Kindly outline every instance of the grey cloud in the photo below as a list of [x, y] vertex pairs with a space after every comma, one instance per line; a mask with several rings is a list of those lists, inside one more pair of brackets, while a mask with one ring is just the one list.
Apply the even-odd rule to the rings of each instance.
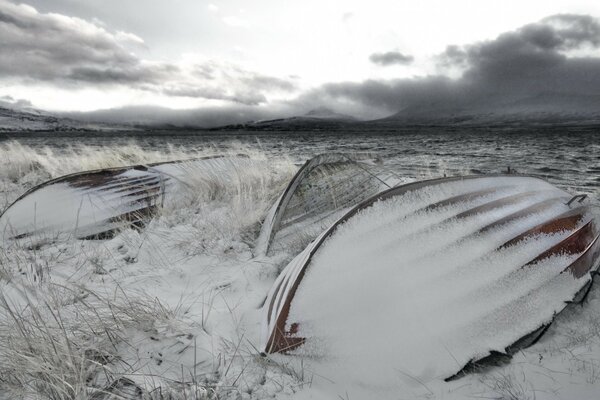
[[267, 89], [284, 91], [288, 92], [296, 89], [296, 85], [291, 81], [275, 77], [267, 76], [259, 74], [252, 74], [251, 76], [247, 76], [241, 79], [245, 84], [251, 88], [267, 88]]
[[197, 76], [203, 79], [211, 80], [216, 79], [216, 66], [211, 63], [203, 63], [205, 64], [195, 65], [193, 69], [193, 73]]
[[0, 107], [12, 108], [13, 109], [28, 108], [32, 107], [32, 103], [30, 101], [23, 99], [17, 99], [13, 97], [8, 95], [3, 95], [5, 96], [0, 96]]
[[[214, 62], [196, 64], [195, 71], [207, 75], [203, 85], [190, 86], [183, 84], [173, 85], [167, 89], [171, 95], [223, 99], [238, 103], [236, 106], [147, 115], [146, 118], [176, 123], [211, 126], [265, 118], [294, 115], [322, 106], [362, 118], [379, 117], [400, 111], [397, 117], [456, 115], [462, 110], [492, 114], [525, 108], [529, 112], [553, 110], [579, 112], [583, 110], [597, 112], [600, 101], [600, 57], [571, 55], [568, 51], [600, 47], [600, 22], [588, 16], [560, 15], [547, 18], [537, 23], [500, 35], [496, 39], [463, 46], [450, 46], [438, 57], [447, 67], [464, 69], [463, 75], [455, 79], [442, 74], [418, 78], [329, 83], [304, 93], [295, 99], [284, 103], [272, 104], [267, 108], [254, 106], [265, 101], [260, 91], [253, 90], [254, 85], [258, 87], [271, 85], [285, 89], [287, 83], [277, 81], [230, 66], [226, 67]], [[214, 84], [228, 79], [232, 83], [224, 87]], [[111, 115], [126, 119], [128, 114], [124, 112]]]
[[232, 83], [237, 83], [248, 87], [254, 90], [263, 89], [285, 91], [292, 91], [297, 88], [293, 81], [294, 78], [286, 79], [260, 74], [255, 72], [246, 70], [237, 66], [228, 64], [223, 64], [213, 61], [207, 61], [202, 63], [194, 65], [193, 70], [194, 75], [205, 80], [215, 80], [220, 79]]
[[403, 54], [397, 51], [390, 51], [383, 53], [374, 53], [370, 55], [369, 59], [372, 63], [383, 66], [396, 65], [406, 65], [412, 63], [414, 59], [412, 56]]
[[69, 79], [77, 81], [85, 81], [95, 83], [119, 83], [128, 84], [138, 82], [150, 82], [154, 80], [154, 74], [150, 71], [131, 69], [101, 68], [95, 67], [74, 67], [68, 76]]
[[29, 7], [0, 1], [0, 51], [3, 56], [0, 60], [0, 77], [23, 77], [49, 81], [53, 80], [70, 79], [74, 68], [101, 66], [108, 66], [109, 69], [138, 67], [140, 61], [120, 45], [113, 35], [103, 29], [79, 19], [50, 14], [41, 14]]
[[462, 67], [466, 66], [467, 60], [467, 55], [465, 51], [460, 47], [456, 45], [449, 45], [443, 53], [436, 56], [437, 61], [440, 66], [445, 67], [451, 67], [453, 66]]
[[68, 77], [70, 80], [89, 82], [95, 84], [101, 84], [106, 83], [130, 85], [137, 84], [141, 84], [140, 88], [144, 88], [143, 84], [160, 84], [163, 80], [167, 80], [181, 71], [177, 66], [169, 64], [164, 64], [144, 65], [144, 63], [137, 63], [137, 65], [109, 67], [92, 66], [73, 67]]
[[211, 61], [201, 62], [191, 66], [191, 71], [183, 70], [175, 63], [154, 63], [143, 60], [126, 48], [126, 42], [141, 42], [137, 36], [124, 32], [111, 33], [105, 28], [84, 20], [57, 14], [44, 14], [28, 6], [14, 4], [4, 0], [0, 0], [0, 79], [18, 79], [35, 82], [44, 81], [59, 85], [92, 87], [106, 85], [118, 85], [167, 95], [229, 101], [249, 105], [256, 105], [267, 101], [267, 91], [291, 91], [295, 89], [293, 81], [259, 74], [228, 64]]
[[438, 58], [442, 67], [458, 67], [465, 70], [460, 78], [452, 79], [442, 75], [399, 80], [329, 83], [301, 97], [298, 101], [308, 103], [317, 100], [331, 106], [349, 104], [360, 105], [368, 109], [378, 109], [393, 112], [403, 109], [422, 109], [439, 107], [472, 108], [517, 102], [527, 98], [550, 96], [569, 98], [573, 96], [600, 96], [600, 58], [589, 56], [573, 56], [568, 53], [574, 50], [600, 48], [600, 21], [586, 15], [555, 15], [513, 31], [502, 34], [493, 40], [462, 46], [450, 46]]
[[289, 92], [295, 90], [296, 86], [293, 81], [259, 74], [226, 64], [222, 65], [215, 62], [208, 62], [204, 64], [198, 64], [194, 66], [195, 75], [201, 79], [195, 85], [184, 81], [162, 85], [162, 93], [171, 96], [199, 98], [214, 100], [223, 100], [246, 105], [259, 105], [268, 101], [266, 92]]
[[21, 28], [26, 28], [29, 26], [23, 22], [9, 14], [0, 10], [0, 23], [11, 24]]
[[268, 101], [264, 93], [269, 91], [290, 92], [297, 88], [292, 78], [286, 79], [256, 73], [233, 65], [223, 64], [213, 61], [209, 61], [194, 65], [193, 70], [194, 75], [201, 79], [202, 83], [194, 86], [184, 85], [176, 85], [165, 88], [164, 93], [173, 96], [179, 96], [220, 100], [225, 100], [247, 105], [257, 105]]
[[209, 87], [171, 87], [163, 89], [163, 93], [172, 96], [184, 97], [201, 98], [216, 100], [224, 100], [247, 105], [257, 105], [267, 101], [266, 97], [261, 92], [245, 91], [234, 91], [230, 93], [221, 88]]
[[[586, 42], [595, 47], [600, 46], [600, 26], [597, 19], [588, 15], [564, 14], [559, 14], [543, 19], [540, 24], [536, 24], [528, 25], [522, 29], [526, 32], [532, 31], [534, 39], [537, 35], [535, 31], [540, 29], [540, 25], [548, 25], [555, 29], [554, 39], [553, 44], [559, 48], [567, 49], [579, 47]], [[547, 31], [546, 26], [541, 29]]]
[[463, 47], [467, 68], [463, 78], [466, 83], [471, 83], [488, 91], [497, 90], [507, 92], [528, 94], [537, 90], [554, 91], [571, 91], [581, 93], [592, 91], [599, 92], [598, 81], [600, 70], [594, 71], [589, 69], [589, 65], [596, 65], [600, 59], [589, 57], [569, 57], [565, 52], [587, 47], [595, 48], [600, 46], [600, 22], [590, 16], [566, 15], [556, 15], [544, 19], [538, 23], [530, 24], [515, 31], [503, 34], [494, 40]]

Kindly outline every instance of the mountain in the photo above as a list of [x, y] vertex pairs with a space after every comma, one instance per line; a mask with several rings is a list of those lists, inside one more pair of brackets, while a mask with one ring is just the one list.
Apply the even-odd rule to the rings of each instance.
[[314, 119], [337, 120], [351, 121], [356, 119], [354, 117], [344, 114], [336, 112], [328, 108], [324, 107], [318, 107], [320, 108], [313, 109], [308, 112], [302, 116], [296, 118]]
[[283, 118], [255, 121], [240, 124], [228, 125], [212, 129], [225, 130], [236, 129], [266, 131], [316, 131], [337, 130], [355, 124], [359, 124], [362, 122], [351, 116], [336, 112], [328, 108], [320, 107], [309, 111], [303, 115]]
[[0, 132], [45, 131], [111, 131], [132, 130], [132, 128], [122, 125], [84, 122], [69, 118], [52, 115], [48, 113], [31, 108], [12, 108], [4, 106], [0, 106]]
[[178, 130], [202, 130], [219, 131], [236, 130], [259, 131], [327, 131], [359, 132], [366, 130], [381, 130], [395, 132], [403, 128], [409, 129], [420, 126], [475, 127], [513, 127], [579, 125], [600, 125], [600, 95], [579, 95], [550, 92], [528, 97], [500, 98], [491, 96], [475, 100], [466, 101], [459, 98], [453, 100], [427, 101], [407, 107], [388, 117], [366, 122], [321, 106], [302, 115], [273, 119], [259, 119], [279, 115], [276, 110], [255, 110], [242, 108], [234, 110], [213, 108], [203, 109], [173, 110], [159, 107], [133, 106], [118, 109], [65, 113], [55, 115], [26, 106], [16, 106], [0, 102], [0, 131], [83, 131]]
[[497, 100], [480, 101], [468, 103], [457, 101], [451, 104], [431, 102], [405, 108], [392, 116], [372, 122], [385, 125], [455, 125], [459, 126], [472, 125], [512, 125], [527, 124], [534, 125], [579, 124], [584, 125], [600, 123], [600, 95], [576, 95], [557, 93], [543, 93], [535, 96]]
[[549, 92], [527, 97], [490, 97], [466, 101], [458, 98], [450, 102], [446, 100], [425, 102], [407, 107], [388, 117], [374, 120], [362, 121], [347, 115], [338, 113], [326, 108], [318, 108], [300, 116], [251, 122], [212, 128], [214, 130], [229, 130], [234, 129], [264, 131], [343, 131], [347, 132], [369, 130], [396, 131], [401, 128], [435, 126], [458, 127], [511, 127], [576, 125], [580, 126], [600, 125], [600, 95], [581, 95]]

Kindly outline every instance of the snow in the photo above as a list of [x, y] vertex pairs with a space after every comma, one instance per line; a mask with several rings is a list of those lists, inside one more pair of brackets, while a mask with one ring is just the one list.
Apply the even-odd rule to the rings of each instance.
[[[359, 346], [356, 357], [341, 350], [378, 320], [377, 307], [385, 306], [382, 299], [369, 309], [363, 302], [367, 285], [398, 285], [402, 309], [417, 305], [441, 318], [445, 315], [434, 308], [435, 288], [457, 287], [460, 276], [478, 270], [477, 259], [489, 249], [486, 239], [468, 236], [475, 225], [442, 229], [435, 234], [446, 265], [465, 274], [445, 274], [435, 262], [435, 250], [428, 260], [417, 260], [417, 246], [428, 246], [418, 240], [420, 231], [464, 208], [450, 208], [409, 218], [405, 217], [419, 208], [407, 201], [394, 217], [406, 223], [394, 225], [387, 214], [360, 215], [331, 241], [380, 241], [378, 230], [388, 222], [386, 244], [393, 247], [402, 226], [415, 235], [410, 243], [412, 258], [422, 263], [425, 269], [408, 271], [413, 282], [427, 281], [426, 269], [434, 273], [434, 286], [420, 293], [408, 280], [367, 278], [360, 284], [337, 263], [327, 273], [352, 285], [349, 293], [338, 293], [352, 301], [352, 313], [366, 319], [353, 318], [355, 331], [330, 352], [339, 352], [338, 362], [321, 357], [260, 356], [262, 303], [288, 260], [296, 255], [289, 249], [280, 249], [268, 256], [256, 255], [254, 246], [262, 219], [297, 169], [286, 159], [269, 158], [249, 151], [255, 167], [238, 172], [243, 179], [220, 184], [212, 178], [199, 182], [201, 188], [168, 205], [143, 231], [126, 230], [108, 241], [86, 241], [67, 239], [34, 250], [22, 247], [0, 250], [0, 398], [47, 398], [48, 388], [40, 384], [40, 377], [62, 377], [54, 382], [55, 388], [67, 388], [67, 383], [83, 393], [94, 385], [102, 389], [113, 379], [126, 377], [147, 390], [177, 399], [211, 398], [236, 399], [303, 399], [416, 398], [462, 399], [467, 397], [508, 398], [515, 392], [520, 398], [553, 399], [596, 399], [600, 376], [600, 289], [594, 288], [586, 304], [562, 314], [540, 343], [516, 355], [512, 363], [447, 383], [441, 381], [441, 370], [452, 363], [445, 350], [439, 363], [423, 358], [416, 347], [408, 352], [420, 369], [417, 373], [389, 370], [390, 365], [406, 365], [409, 359], [389, 360], [403, 349], [401, 337], [385, 331], [370, 336], [374, 354]], [[143, 151], [139, 148], [90, 150], [82, 149], [65, 154], [43, 153], [15, 145], [0, 148], [0, 178], [4, 204], [8, 204], [28, 188], [44, 180], [80, 170], [209, 155], [177, 148], [169, 153]], [[532, 280], [540, 278], [562, 291], [565, 282], [551, 279], [561, 259], [549, 260], [544, 268], [533, 268], [515, 283], [510, 268], [499, 269], [505, 256], [512, 266], [531, 255], [527, 252], [504, 252], [485, 261], [495, 273], [494, 279], [505, 277], [520, 293], [527, 290]], [[354, 246], [345, 254], [320, 254], [320, 265], [325, 265], [326, 257], [387, 272], [391, 266], [373, 263]], [[342, 307], [341, 300], [315, 292], [310, 306], [315, 318], [324, 318], [331, 308]], [[469, 306], [469, 316], [479, 313], [484, 304], [473, 304], [458, 295], [455, 306]], [[108, 356], [109, 364], [77, 362], [95, 352]], [[475, 284], [493, 276], [485, 274], [465, 283], [490, 293], [490, 301], [497, 298], [491, 289]], [[511, 233], [507, 229], [488, 233], [498, 243]], [[443, 198], [459, 188], [447, 188], [426, 195]], [[560, 236], [539, 239], [534, 245], [542, 247]], [[529, 225], [531, 221], [523, 218], [509, 229]], [[31, 355], [23, 338], [29, 338], [36, 352]], [[413, 327], [403, 320], [402, 335]], [[449, 348], [461, 350], [460, 343], [445, 343]], [[22, 319], [10, 316], [7, 303]], [[34, 321], [43, 321], [47, 328], [37, 329]], [[92, 378], [85, 389], [84, 381], [88, 370]], [[120, 156], [127, 153], [136, 155], [134, 161]], [[66, 335], [53, 316], [59, 316]], [[545, 311], [555, 304], [539, 304]], [[26, 328], [27, 335], [21, 335], [18, 326]], [[392, 203], [379, 203], [379, 211]], [[389, 350], [383, 339], [395, 344]], [[464, 241], [448, 240], [462, 235]], [[349, 357], [350, 364], [344, 364], [342, 357]], [[532, 312], [526, 307], [517, 306], [524, 312]], [[382, 321], [392, 326], [398, 321]], [[509, 189], [498, 194], [510, 195]]]

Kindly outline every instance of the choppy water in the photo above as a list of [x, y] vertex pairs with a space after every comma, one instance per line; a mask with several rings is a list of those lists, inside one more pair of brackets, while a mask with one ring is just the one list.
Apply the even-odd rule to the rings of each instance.
[[236, 131], [232, 132], [159, 132], [99, 134], [62, 132], [6, 134], [0, 134], [0, 145], [15, 141], [33, 149], [49, 148], [58, 153], [71, 151], [79, 146], [88, 146], [94, 148], [124, 148], [128, 145], [134, 144], [145, 150], [159, 151], [174, 146], [191, 152], [213, 148], [256, 148], [272, 156], [287, 156], [296, 161], [301, 161], [319, 153], [330, 152], [370, 152], [380, 157], [399, 174], [419, 178], [466, 174], [493, 173], [506, 171], [509, 166], [519, 172], [543, 177], [559, 186], [574, 192], [584, 192], [600, 199], [600, 128], [577, 128], [555, 127], [542, 129], [527, 129], [421, 128], [417, 131], [391, 132], [353, 132], [346, 134], [338, 132], [263, 132]]

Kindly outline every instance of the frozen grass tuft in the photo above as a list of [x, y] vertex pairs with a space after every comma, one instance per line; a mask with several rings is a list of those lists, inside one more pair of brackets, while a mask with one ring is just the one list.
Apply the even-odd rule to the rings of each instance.
[[[171, 309], [155, 298], [138, 296], [132, 297], [124, 294], [111, 298], [104, 297], [83, 288], [47, 285], [43, 288], [20, 285], [12, 285], [4, 288], [11, 296], [0, 292], [0, 317], [3, 322], [0, 326], [0, 387], [15, 398], [30, 397], [56, 400], [79, 399], [104, 399], [106, 395], [133, 388], [153, 398], [176, 399], [176, 390], [154, 392], [134, 383], [128, 378], [141, 374], [138, 369], [143, 362], [134, 363], [121, 357], [123, 346], [134, 346], [130, 341], [131, 330], [152, 333], [162, 324], [168, 324], [181, 317], [177, 310]], [[214, 391], [193, 381], [180, 384], [183, 398], [194, 399], [209, 398]]]
[[504, 400], [532, 400], [536, 398], [534, 389], [524, 374], [520, 377], [515, 375], [512, 371], [500, 371], [502, 372], [493, 373], [483, 378], [482, 383], [494, 394], [493, 399]]
[[[85, 298], [89, 295], [85, 293], [69, 293], [54, 287], [48, 287], [44, 290], [25, 286], [13, 286], [13, 293], [18, 290], [20, 299], [16, 300], [14, 295], [9, 298], [4, 294], [0, 295], [0, 314], [4, 322], [0, 334], [0, 382], [4, 388], [16, 397], [39, 394], [41, 397], [55, 400], [85, 398], [94, 393], [94, 382], [101, 374], [109, 381], [112, 374], [107, 364], [115, 355], [114, 349], [118, 342], [120, 329], [126, 322], [127, 316], [114, 311], [110, 315], [96, 304], [90, 305]], [[66, 298], [72, 303], [70, 307], [65, 305]]]

